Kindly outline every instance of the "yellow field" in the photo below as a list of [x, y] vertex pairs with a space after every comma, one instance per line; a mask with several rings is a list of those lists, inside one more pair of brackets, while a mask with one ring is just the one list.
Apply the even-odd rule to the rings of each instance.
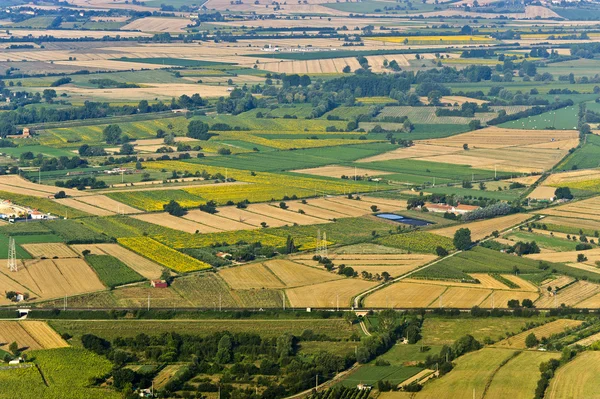
[[554, 377], [551, 381], [550, 386], [545, 397], [552, 399], [596, 399], [600, 397], [598, 386], [600, 386], [600, 352], [594, 351], [589, 351], [578, 354], [573, 360], [558, 369]]
[[497, 230], [501, 232], [509, 228], [519, 224], [532, 217], [530, 214], [517, 213], [511, 215], [499, 217], [491, 219], [479, 221], [433, 230], [432, 233], [433, 233], [447, 237], [453, 237], [456, 230], [460, 228], [469, 228], [471, 231], [471, 236], [473, 240], [479, 240], [491, 235], [493, 231]]
[[57, 333], [44, 322], [40, 321], [0, 321], [0, 349], [7, 350], [9, 344], [16, 341], [20, 349], [48, 349], [65, 347], [69, 346]]
[[528, 330], [496, 343], [495, 346], [503, 348], [522, 349], [526, 349], [525, 340], [529, 334], [534, 333], [538, 340], [564, 331], [568, 329], [576, 327], [583, 323], [582, 321], [564, 319], [560, 319], [546, 324], [545, 325]]
[[331, 281], [302, 287], [287, 289], [286, 292], [287, 299], [292, 307], [301, 308], [309, 307], [322, 308], [336, 308], [339, 302], [339, 307], [345, 307], [350, 306], [352, 298], [356, 295], [376, 285], [375, 283], [359, 279], [355, 279], [343, 278], [345, 279]]
[[42, 257], [49, 258], [74, 258], [78, 256], [75, 252], [72, 251], [66, 244], [62, 243], [35, 243], [33, 244], [23, 244], [22, 247], [34, 257], [38, 258]]

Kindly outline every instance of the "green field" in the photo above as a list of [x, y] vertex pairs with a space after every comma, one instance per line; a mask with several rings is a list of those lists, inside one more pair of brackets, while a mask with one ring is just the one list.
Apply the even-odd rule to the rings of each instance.
[[[61, 128], [47, 129], [42, 133], [39, 140], [41, 144], [49, 145], [57, 147], [77, 147], [83, 144], [96, 145], [103, 143], [103, 130], [108, 125], [104, 124]], [[117, 123], [121, 129], [123, 134], [128, 136], [132, 139], [143, 139], [156, 138], [156, 133], [158, 129], [164, 130], [167, 134], [171, 133], [177, 136], [184, 136], [187, 130], [188, 121], [183, 117], [167, 118], [136, 122]]]
[[422, 271], [415, 273], [413, 277], [439, 279], [460, 279], [472, 280], [466, 273], [512, 273], [516, 270], [523, 274], [540, 273], [543, 271], [537, 267], [539, 262], [532, 260], [501, 253], [492, 250], [480, 247], [476, 247], [471, 250], [457, 254], [457, 255], [446, 259]]
[[434, 346], [439, 345], [448, 345], [468, 334], [473, 336], [480, 341], [487, 337], [497, 341], [506, 337], [505, 332], [516, 333], [520, 331], [528, 323], [535, 320], [530, 318], [509, 317], [493, 318], [476, 318], [466, 317], [456, 318], [426, 317], [423, 324], [422, 331], [422, 344]]
[[576, 130], [578, 123], [578, 108], [576, 105], [571, 107], [562, 108], [555, 111], [550, 111], [539, 115], [523, 118], [513, 121], [506, 122], [499, 125], [500, 127], [509, 128], [542, 130], [552, 128], [562, 130]]
[[542, 248], [558, 251], [574, 251], [579, 241], [573, 241], [541, 234], [532, 233], [521, 231], [517, 231], [506, 236], [516, 242], [517, 241], [529, 242], [534, 241]]
[[96, 387], [90, 387], [90, 379], [101, 377], [110, 372], [113, 364], [103, 357], [80, 349], [66, 348], [34, 351], [29, 354], [36, 366], [23, 369], [16, 369], [0, 370], [0, 399], [11, 399], [17, 397], [28, 399], [38, 398], [57, 399], [67, 398], [74, 399], [118, 398], [122, 396], [112, 390]]
[[[409, 159], [397, 159], [399, 160], [380, 161], [356, 164], [359, 166], [394, 173], [384, 176], [388, 180], [405, 183], [424, 184], [442, 184], [447, 183], [477, 180], [490, 179], [494, 178], [494, 171], [473, 168], [465, 165], [457, 165]], [[507, 177], [511, 177], [508, 172], [497, 171], [498, 178]]]
[[107, 255], [96, 255], [90, 254], [85, 256], [86, 261], [94, 270], [103, 283], [110, 288], [117, 286], [145, 280], [144, 278], [136, 272], [131, 269], [117, 258]]
[[600, 136], [590, 134], [585, 136], [585, 143], [566, 159], [564, 162], [557, 166], [557, 170], [570, 170], [581, 169], [596, 168], [600, 167]]
[[454, 246], [451, 239], [430, 233], [419, 231], [415, 231], [411, 232], [391, 235], [378, 239], [377, 242], [383, 245], [406, 250], [411, 252], [424, 253], [436, 253], [436, 249], [439, 245], [449, 251], [453, 250]]
[[355, 327], [351, 326], [342, 319], [267, 319], [263, 320], [245, 319], [236, 321], [212, 319], [200, 320], [153, 320], [52, 320], [48, 323], [60, 333], [69, 333], [74, 337], [73, 342], [80, 342], [79, 337], [84, 334], [89, 333], [111, 340], [117, 337], [134, 337], [141, 332], [150, 335], [158, 335], [168, 332], [175, 332], [181, 334], [191, 334], [204, 336], [221, 331], [257, 333], [265, 337], [276, 337], [287, 332], [299, 336], [307, 329], [319, 334], [324, 334], [330, 337], [347, 340], [356, 332]]

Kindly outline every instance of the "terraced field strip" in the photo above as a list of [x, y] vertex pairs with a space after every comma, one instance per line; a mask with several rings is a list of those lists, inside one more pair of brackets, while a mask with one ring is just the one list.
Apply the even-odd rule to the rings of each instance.
[[130, 214], [141, 213], [142, 211], [119, 202], [108, 197], [104, 195], [92, 195], [88, 196], [82, 196], [77, 198], [78, 201], [91, 205], [95, 207], [103, 209], [107, 211], [112, 212], [119, 214]]
[[40, 321], [0, 321], [0, 348], [6, 349], [10, 343], [17, 342], [20, 348], [34, 349], [50, 349], [64, 347], [68, 347], [68, 345], [46, 322]]
[[32, 321], [28, 320], [19, 322], [20, 326], [28, 333], [45, 349], [49, 349], [65, 347], [69, 346], [67, 342], [61, 338], [62, 337], [45, 322], [41, 321]]
[[72, 208], [94, 215], [99, 216], [111, 216], [116, 214], [116, 210], [112, 211], [105, 209], [100, 208], [77, 200], [73, 198], [64, 198], [60, 199], [53, 200], [60, 204]]
[[74, 258], [79, 256], [69, 248], [66, 244], [62, 243], [33, 243], [31, 244], [22, 244], [21, 246], [34, 257], [41, 258], [39, 257], [52, 258]]
[[224, 230], [194, 222], [194, 221], [178, 217], [172, 216], [165, 212], [153, 213], [137, 215], [132, 215], [133, 218], [165, 227], [193, 234], [198, 231], [206, 233], [220, 232]]
[[491, 235], [492, 231], [498, 231], [500, 232], [522, 223], [532, 217], [529, 214], [517, 213], [516, 214], [479, 221], [475, 221], [470, 223], [447, 227], [439, 229], [435, 229], [430, 232], [447, 237], [453, 237], [455, 232], [460, 228], [469, 228], [471, 231], [471, 236], [473, 240], [479, 240]]
[[348, 307], [353, 297], [358, 294], [370, 288], [374, 287], [376, 283], [354, 278], [351, 282], [345, 278], [337, 280], [295, 288], [286, 289], [286, 296], [291, 306], [295, 308], [307, 308], [311, 307], [336, 309], [338, 305], [341, 307]]
[[272, 204], [253, 204], [248, 206], [247, 211], [261, 215], [281, 220], [289, 224], [309, 225], [314, 224], [327, 223], [327, 221], [298, 213], [293, 212], [289, 210], [285, 210]]
[[584, 322], [576, 320], [560, 319], [523, 332], [496, 343], [494, 346], [499, 348], [526, 349], [525, 340], [529, 334], [534, 333], [538, 340], [552, 336], [554, 334], [560, 333], [568, 329], [576, 327], [582, 324]]
[[274, 275], [288, 287], [294, 287], [315, 284], [327, 281], [342, 279], [343, 277], [337, 274], [325, 271], [325, 269], [320, 270], [316, 268], [303, 265], [289, 260], [281, 259], [271, 260], [264, 263], [264, 266], [268, 268]]

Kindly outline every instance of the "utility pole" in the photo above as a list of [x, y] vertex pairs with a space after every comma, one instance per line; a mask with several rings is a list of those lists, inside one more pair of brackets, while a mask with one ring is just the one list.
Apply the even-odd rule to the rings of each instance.
[[317, 373], [316, 378], [315, 391], [317, 391], [318, 387], [318, 375]]
[[148, 294], [147, 305], [147, 309], [149, 312], [150, 308], [150, 294]]
[[284, 302], [286, 302], [285, 291], [282, 291], [282, 303], [283, 311], [285, 311], [285, 307], [286, 303]]
[[222, 308], [222, 295], [220, 292], [219, 297], [219, 312], [221, 312]]
[[63, 310], [66, 311], [67, 305], [67, 295], [65, 295], [64, 300]]

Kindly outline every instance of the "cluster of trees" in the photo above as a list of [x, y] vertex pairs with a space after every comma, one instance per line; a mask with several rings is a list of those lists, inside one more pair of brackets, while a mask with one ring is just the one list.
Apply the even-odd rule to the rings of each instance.
[[519, 208], [516, 208], [504, 202], [498, 202], [488, 206], [474, 210], [463, 215], [462, 218], [464, 221], [468, 221], [480, 219], [484, 219], [511, 214], [519, 211]]
[[438, 368], [441, 377], [451, 371], [453, 368], [452, 360], [467, 353], [481, 349], [484, 346], [471, 335], [465, 335], [454, 342], [451, 346], [447, 345], [443, 345], [438, 355], [428, 355], [423, 363], [424, 366], [428, 368]]
[[66, 156], [62, 156], [55, 158], [44, 158], [43, 154], [34, 155], [32, 152], [28, 151], [20, 155], [19, 159], [22, 166], [30, 166], [39, 167], [41, 172], [47, 171], [71, 169], [74, 169], [87, 166], [89, 162], [76, 156], [70, 158]]
[[[312, 357], [297, 356], [298, 343], [306, 340], [327, 341], [333, 340], [324, 335], [307, 330], [299, 336], [284, 334], [269, 339], [252, 333], [233, 333], [226, 331], [217, 332], [204, 337], [193, 335], [181, 335], [174, 333], [166, 333], [155, 336], [140, 334], [134, 337], [116, 338], [111, 342], [90, 334], [83, 335], [81, 339], [84, 348], [106, 357], [114, 363], [112, 374], [114, 387], [122, 391], [125, 397], [131, 396], [134, 388], [146, 388], [150, 386], [152, 379], [157, 372], [140, 373], [124, 367], [129, 363], [144, 360], [164, 363], [185, 362], [186, 366], [162, 388], [161, 395], [170, 396], [176, 391], [187, 391], [188, 395], [194, 392], [215, 392], [220, 389], [222, 398], [247, 397], [255, 394], [254, 389], [249, 392], [235, 386], [255, 380], [261, 388], [262, 394], [256, 398], [275, 399], [310, 388], [318, 374], [321, 381], [329, 378], [340, 370], [348, 368], [355, 360], [353, 353], [343, 357], [326, 352], [322, 352]], [[187, 382], [198, 374], [218, 375], [218, 384], [205, 378], [195, 387]]]
[[95, 189], [108, 188], [107, 184], [102, 180], [98, 180], [94, 177], [77, 177], [64, 181], [58, 180], [55, 182], [55, 186], [63, 188], [75, 188], [79, 190], [84, 190], [88, 188]]

